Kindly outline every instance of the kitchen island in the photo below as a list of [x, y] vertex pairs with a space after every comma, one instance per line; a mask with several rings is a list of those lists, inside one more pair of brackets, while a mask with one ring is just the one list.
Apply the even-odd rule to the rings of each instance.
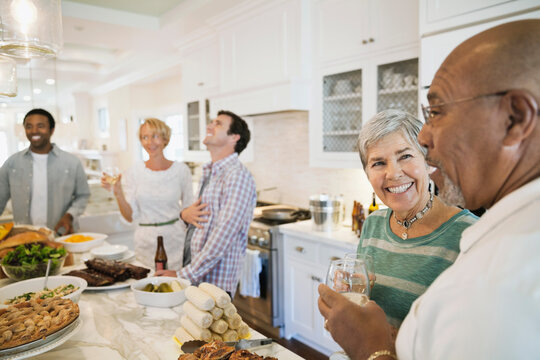
[[[120, 289], [93, 291], [87, 290], [82, 293], [79, 302], [81, 324], [65, 342], [39, 355], [29, 354], [32, 359], [43, 360], [61, 360], [90, 359], [111, 360], [130, 359], [153, 360], [157, 359], [176, 360], [180, 354], [180, 348], [173, 338], [174, 333], [180, 325], [180, 319], [183, 314], [182, 305], [170, 308], [147, 307], [137, 304], [130, 287]], [[272, 356], [282, 360], [299, 360], [303, 359], [275, 342], [274, 344], [253, 349], [258, 354], [264, 356]], [[251, 328], [251, 339], [264, 338], [265, 337]], [[0, 289], [11, 282], [7, 279], [1, 279], [0, 284]], [[81, 255], [76, 253], [75, 260], [80, 261]]]

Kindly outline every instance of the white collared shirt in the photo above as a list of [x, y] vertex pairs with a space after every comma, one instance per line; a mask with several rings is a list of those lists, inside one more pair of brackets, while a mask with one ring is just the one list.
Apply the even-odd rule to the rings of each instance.
[[47, 179], [47, 169], [48, 153], [42, 154], [31, 152], [33, 165], [32, 186], [30, 210], [30, 216], [33, 225], [40, 226], [46, 226], [47, 224]]
[[536, 179], [503, 198], [482, 216], [478, 222], [463, 232], [460, 244], [460, 254], [455, 263], [439, 276], [423, 295], [414, 302], [398, 333], [396, 348], [400, 360], [423, 359], [461, 359], [532, 359], [540, 355], [540, 179]]

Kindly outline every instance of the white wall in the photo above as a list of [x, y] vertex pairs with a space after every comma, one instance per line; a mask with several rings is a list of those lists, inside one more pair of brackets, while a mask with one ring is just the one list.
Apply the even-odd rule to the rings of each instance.
[[343, 169], [309, 168], [309, 159], [308, 112], [296, 112], [294, 113], [281, 113], [254, 117], [254, 129], [253, 133], [254, 149], [254, 162], [246, 165], [252, 173], [255, 179], [257, 189], [262, 189], [277, 186], [277, 190], [260, 193], [260, 199], [275, 202], [281, 202], [292, 205], [309, 208], [309, 195], [325, 192], [332, 194], [344, 194], [346, 209], [346, 217], [351, 213], [353, 200], [360, 201], [365, 207], [369, 206], [372, 194], [372, 189], [358, 159], [358, 169]]

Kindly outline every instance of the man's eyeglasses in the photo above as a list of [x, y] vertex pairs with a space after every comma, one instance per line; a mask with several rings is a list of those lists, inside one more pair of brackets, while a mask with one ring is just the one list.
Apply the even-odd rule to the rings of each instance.
[[425, 120], [425, 124], [429, 124], [432, 119], [436, 118], [439, 113], [436, 109], [440, 108], [447, 105], [466, 102], [478, 99], [485, 97], [498, 96], [503, 96], [507, 94], [510, 90], [507, 90], [494, 93], [479, 95], [456, 100], [430, 106], [421, 105], [422, 109], [423, 116]]

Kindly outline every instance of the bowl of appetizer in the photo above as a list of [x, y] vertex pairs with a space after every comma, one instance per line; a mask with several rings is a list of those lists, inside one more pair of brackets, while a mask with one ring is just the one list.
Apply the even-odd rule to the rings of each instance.
[[80, 253], [85, 252], [93, 248], [101, 245], [108, 236], [105, 234], [85, 232], [83, 233], [79, 233], [67, 235], [60, 237], [56, 238], [55, 241], [60, 242], [65, 247], [67, 251], [76, 253]]
[[28, 243], [30, 244], [19, 245], [13, 250], [7, 253], [1, 260], [1, 266], [4, 273], [11, 279], [17, 281], [25, 280], [33, 278], [45, 276], [49, 258], [51, 261], [49, 275], [54, 275], [58, 274], [65, 261], [67, 254], [66, 249], [62, 247], [57, 248], [40, 243]]
[[146, 306], [159, 307], [173, 307], [182, 304], [186, 299], [184, 291], [192, 283], [188, 280], [174, 277], [161, 276], [163, 277], [150, 277], [139, 280], [135, 282], [131, 285], [131, 289], [138, 304]]
[[45, 281], [45, 277], [35, 278], [14, 283], [3, 287], [0, 296], [0, 304], [5, 305], [11, 305], [21, 303], [25, 301], [50, 298], [55, 297], [61, 297], [69, 299], [74, 302], [77, 303], [82, 293], [87, 287], [87, 283], [84, 279], [72, 276], [48, 276], [46, 287], [44, 289]]

